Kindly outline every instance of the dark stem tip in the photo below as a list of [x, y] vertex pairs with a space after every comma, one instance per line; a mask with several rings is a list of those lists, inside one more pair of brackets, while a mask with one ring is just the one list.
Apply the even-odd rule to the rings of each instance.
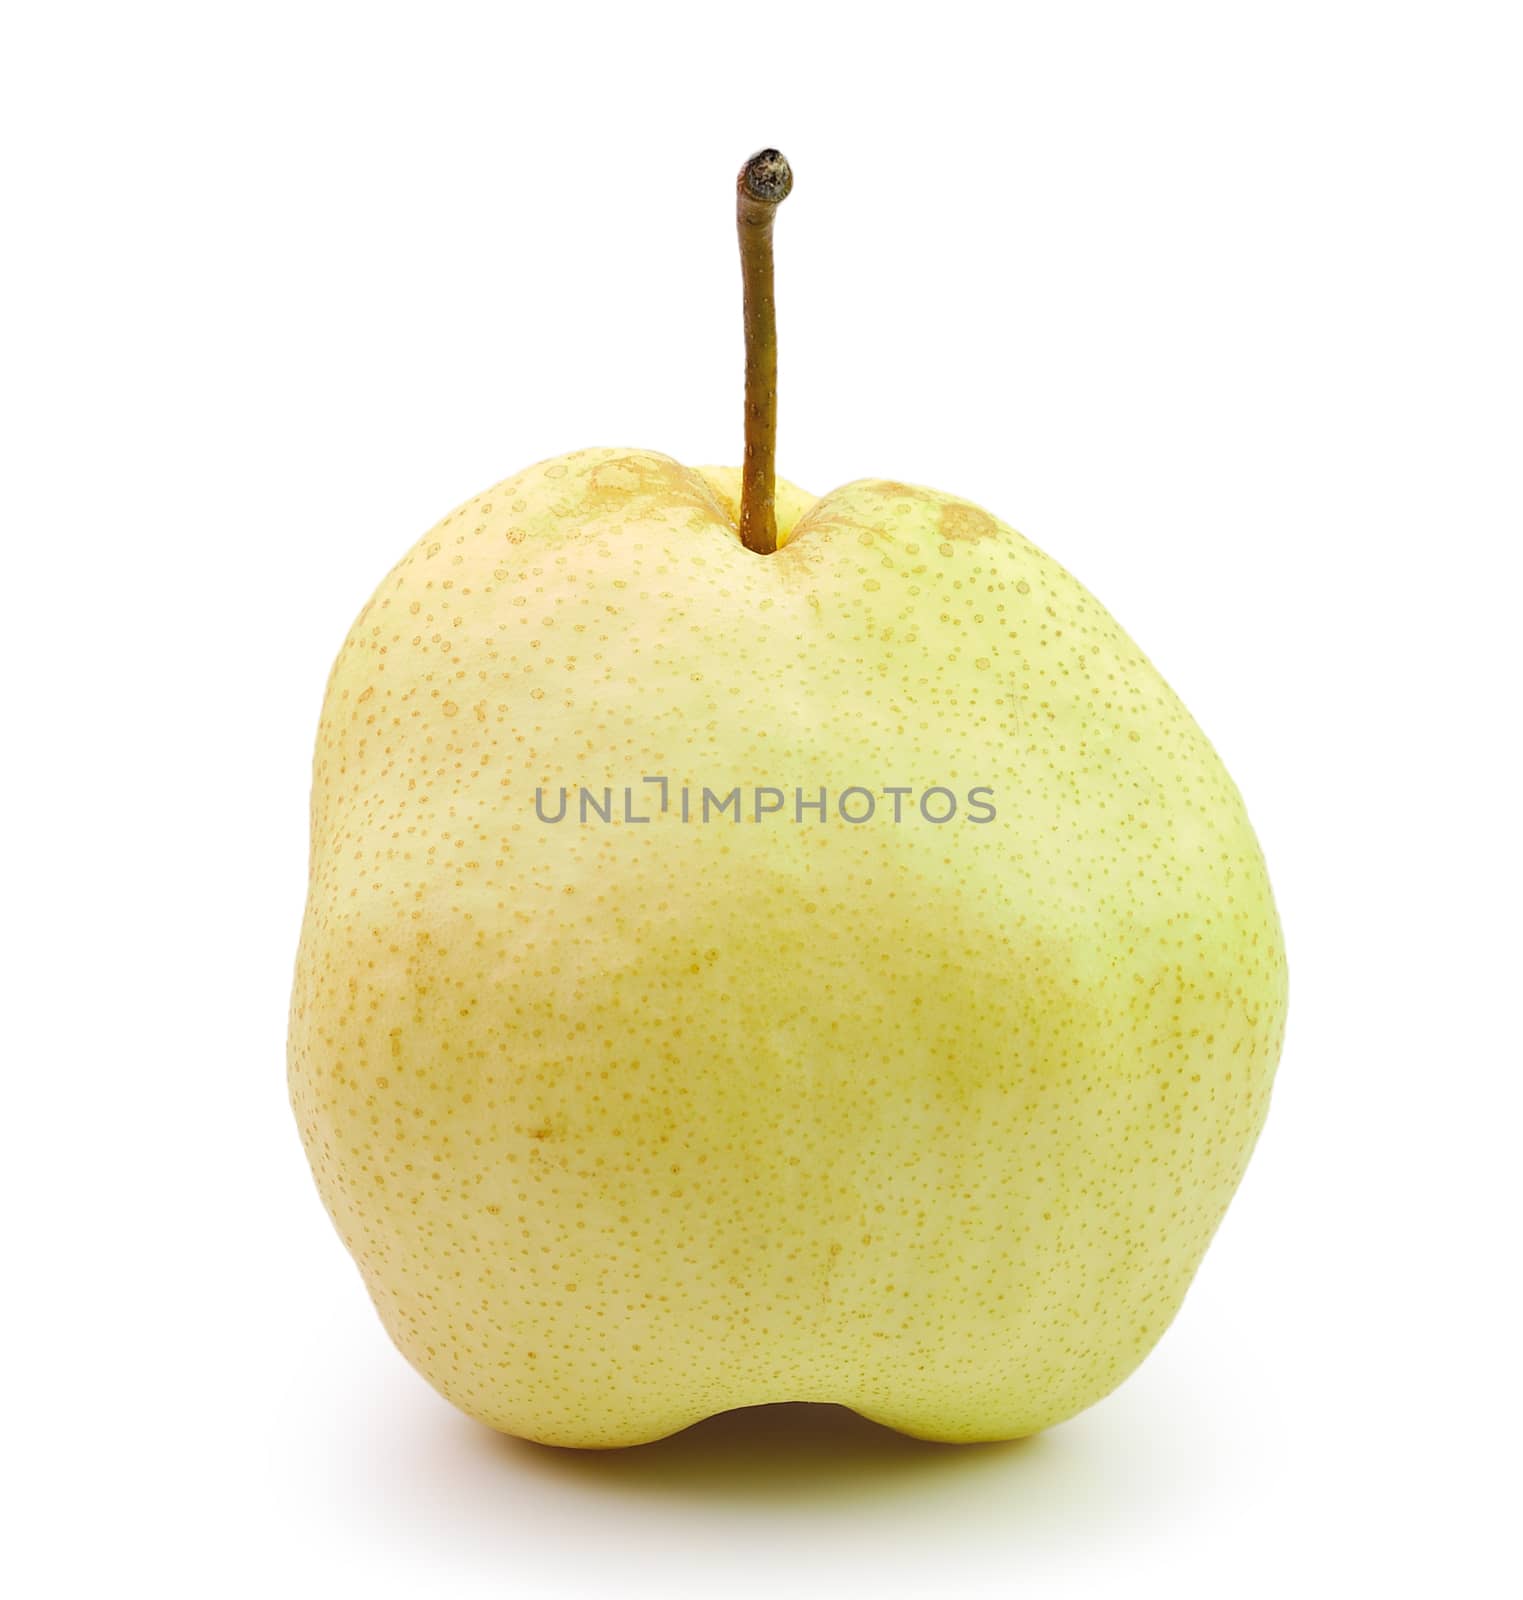
[[779, 150], [768, 148], [752, 154], [739, 173], [739, 187], [751, 199], [762, 204], [777, 205], [791, 192], [793, 177], [790, 165]]

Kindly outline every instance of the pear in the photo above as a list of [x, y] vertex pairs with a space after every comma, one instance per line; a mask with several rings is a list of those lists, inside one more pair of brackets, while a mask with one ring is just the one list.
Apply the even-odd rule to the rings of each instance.
[[393, 1341], [440, 1393], [493, 1427], [546, 1443], [604, 1448], [650, 1441], [729, 1408], [782, 1401], [838, 1402], [903, 1432], [948, 1442], [1017, 1437], [1062, 1421], [1104, 1396], [1136, 1367], [1171, 1321], [1239, 1181], [1265, 1117], [1286, 1018], [1286, 963], [1265, 867], [1240, 796], [1204, 735], [1141, 651], [1083, 586], [1016, 531], [965, 499], [876, 478], [815, 498], [774, 477], [769, 440], [748, 426], [747, 469], [691, 469], [651, 450], [590, 448], [532, 466], [451, 512], [386, 577], [346, 638], [326, 690], [313, 773], [311, 877], [289, 1028], [291, 1100], [319, 1190]]

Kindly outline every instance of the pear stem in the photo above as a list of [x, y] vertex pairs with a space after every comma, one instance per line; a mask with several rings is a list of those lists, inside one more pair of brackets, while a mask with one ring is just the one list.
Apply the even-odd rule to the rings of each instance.
[[775, 467], [777, 408], [777, 337], [773, 285], [773, 223], [777, 207], [792, 189], [792, 172], [786, 159], [774, 148], [751, 155], [737, 178], [737, 225], [741, 258], [746, 359], [745, 386], [745, 441], [739, 530], [743, 546], [759, 554], [771, 554], [778, 548], [775, 503]]

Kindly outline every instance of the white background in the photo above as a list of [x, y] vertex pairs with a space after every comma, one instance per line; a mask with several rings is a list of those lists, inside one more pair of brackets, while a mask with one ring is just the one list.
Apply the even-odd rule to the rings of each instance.
[[[474, 1595], [1025, 1592], [1045, 1595], [1516, 1594], [1519, 1032], [1517, 814], [1522, 259], [1519, 12], [1506, 4], [1049, 5], [544, 4], [10, 6], [0, 47], [3, 189], [6, 930], [5, 1105], [7, 1564], [14, 1594]], [[825, 1409], [736, 1414], [637, 1453], [581, 1456], [500, 1440], [452, 1411], [392, 1352], [313, 1190], [284, 1097], [284, 1010], [304, 888], [309, 753], [325, 672], [354, 612], [405, 546], [451, 506], [533, 460], [586, 444], [644, 444], [693, 462], [738, 458], [741, 350], [731, 184], [742, 157], [768, 142], [792, 156], [798, 185], [778, 220], [783, 472], [815, 491], [875, 473], [958, 491], [1022, 528], [1091, 586], [1151, 654], [1214, 739], [1248, 799], [1280, 895], [1293, 972], [1290, 1034], [1268, 1132], [1174, 1330], [1124, 1389], [1073, 1423], [1026, 1444], [958, 1450], [917, 1445]]]

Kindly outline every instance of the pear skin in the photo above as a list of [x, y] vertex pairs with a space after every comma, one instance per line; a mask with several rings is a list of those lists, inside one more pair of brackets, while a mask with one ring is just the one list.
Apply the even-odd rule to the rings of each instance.
[[[1126, 1379], [1170, 1323], [1242, 1175], [1268, 1107], [1286, 1016], [1285, 953], [1263, 861], [1238, 792], [1202, 732], [1141, 651], [1078, 581], [1014, 530], [963, 499], [896, 482], [861, 480], [819, 499], [779, 484], [780, 549], [760, 556], [739, 543], [734, 471], [694, 471], [651, 451], [591, 448], [533, 466], [450, 513], [385, 578], [342, 646], [327, 689], [313, 768], [311, 876], [290, 1020], [289, 1091], [318, 1188], [393, 1341], [440, 1393], [495, 1428], [551, 1444], [610, 1448], [657, 1439], [720, 1410], [777, 1401], [835, 1401], [903, 1432], [947, 1442], [1019, 1437], [1071, 1417]], [[683, 821], [678, 797], [783, 790], [785, 810]], [[878, 797], [868, 822], [795, 813], [795, 802], [859, 787]], [[950, 822], [926, 820], [918, 799], [934, 785], [960, 802]], [[577, 815], [581, 787], [611, 796], [611, 821]], [[965, 796], [986, 787], [994, 817], [972, 821]]]

